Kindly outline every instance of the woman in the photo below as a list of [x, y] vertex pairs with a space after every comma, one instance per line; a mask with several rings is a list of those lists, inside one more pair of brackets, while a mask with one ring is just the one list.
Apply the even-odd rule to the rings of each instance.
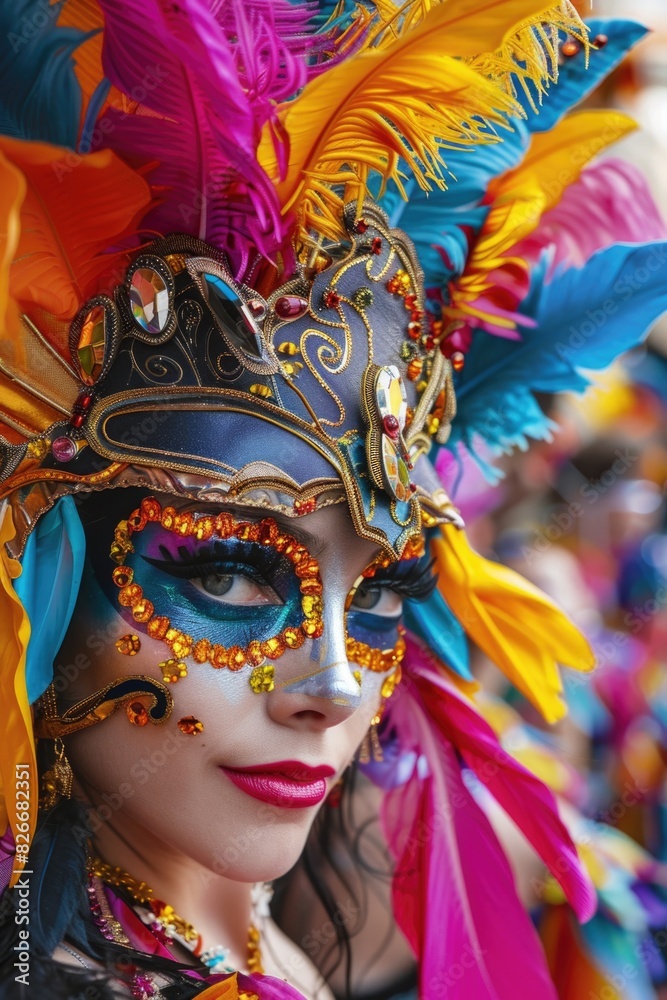
[[[560, 119], [642, 33], [632, 25], [584, 27], [573, 10], [517, 2], [322, 10], [284, 3], [219, 4], [70, 0], [46, 19], [27, 1], [22, 35], [12, 31], [6, 118], [13, 137], [0, 139], [5, 210], [2, 519], [4, 628], [0, 682], [5, 710], [2, 971], [5, 995], [180, 997], [327, 995], [311, 966], [270, 921], [266, 894], [252, 885], [277, 879], [336, 824], [354, 760], [383, 792], [382, 827], [395, 860], [392, 891], [396, 920], [420, 962], [421, 997], [555, 996], [532, 925], [517, 897], [510, 868], [465, 772], [476, 774], [525, 833], [582, 920], [595, 908], [592, 888], [549, 791], [505, 753], [471, 702], [464, 629], [551, 722], [563, 713], [557, 663], [590, 669], [590, 649], [570, 622], [539, 591], [468, 549], [460, 518], [428, 460], [449, 438], [469, 444], [480, 429], [505, 448], [548, 430], [532, 391], [584, 388], [580, 367], [600, 368], [638, 340], [667, 303], [651, 261], [663, 244], [635, 245], [621, 225], [587, 234], [586, 266], [549, 271], [536, 226], [596, 151], [630, 127], [622, 115]], [[553, 335], [592, 311], [642, 266], [648, 275], [629, 305], [625, 296], [581, 345]], [[434, 201], [414, 195], [400, 219], [422, 252], [394, 225], [407, 169]], [[382, 190], [386, 213], [365, 196]], [[462, 412], [453, 425], [455, 376]], [[444, 212], [435, 238], [431, 204]]]

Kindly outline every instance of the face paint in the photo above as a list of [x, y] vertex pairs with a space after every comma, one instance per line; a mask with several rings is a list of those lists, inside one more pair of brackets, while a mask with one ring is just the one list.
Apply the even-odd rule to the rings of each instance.
[[433, 585], [429, 566], [423, 565], [424, 544], [421, 538], [418, 543], [410, 544], [399, 563], [382, 554], [365, 570], [348, 595], [346, 616], [347, 654], [349, 659], [360, 666], [379, 673], [394, 669], [392, 676], [400, 677], [400, 667], [405, 651], [404, 630], [401, 624], [403, 598], [420, 599]]
[[247, 665], [258, 667], [267, 659], [275, 660], [289, 649], [299, 649], [306, 639], [322, 635], [322, 586], [318, 563], [303, 545], [270, 518], [258, 522], [238, 521], [228, 512], [216, 515], [179, 512], [152, 497], [143, 499], [140, 507], [116, 527], [110, 556], [121, 564], [112, 571], [120, 605], [129, 609], [135, 621], [144, 624], [149, 635], [166, 643], [177, 662], [165, 660], [165, 678], [173, 681], [186, 673], [178, 662], [191, 655], [196, 662], [237, 671]]

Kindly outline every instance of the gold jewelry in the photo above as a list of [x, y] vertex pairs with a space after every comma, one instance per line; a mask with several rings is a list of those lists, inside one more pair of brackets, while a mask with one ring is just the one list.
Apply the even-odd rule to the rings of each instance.
[[[194, 926], [177, 914], [171, 905], [155, 898], [153, 890], [146, 882], [138, 880], [121, 868], [109, 865], [97, 856], [88, 860], [88, 872], [91, 879], [97, 878], [109, 886], [124, 889], [136, 903], [149, 909], [154, 917], [155, 921], [168, 936], [176, 935], [197, 958], [202, 954], [202, 943], [201, 936]], [[261, 953], [261, 937], [259, 929], [251, 922], [248, 928], [247, 947], [247, 973], [263, 972]]]
[[127, 706], [139, 696], [146, 696], [150, 701], [150, 707], [143, 710], [142, 721], [134, 724], [143, 725], [149, 721], [156, 725], [165, 721], [170, 717], [173, 705], [173, 698], [165, 685], [153, 678], [143, 675], [133, 675], [118, 678], [99, 691], [70, 707], [62, 716], [58, 716], [54, 696], [51, 704], [47, 703], [47, 710], [35, 723], [35, 733], [40, 738], [58, 740], [65, 736], [96, 724], [111, 715], [121, 706]]
[[[73, 773], [65, 751], [63, 740], [58, 736], [53, 740], [55, 757], [53, 765], [42, 775], [41, 788], [40, 807], [44, 809], [52, 809], [61, 798], [71, 798], [73, 778]], [[55, 690], [51, 683], [42, 697], [41, 702], [44, 718], [50, 719], [57, 718], [57, 708]]]
[[[273, 518], [266, 518], [257, 522], [238, 521], [228, 512], [196, 516], [190, 511], [179, 512], [172, 506], [163, 507], [155, 497], [143, 498], [140, 506], [116, 526], [109, 557], [118, 564], [111, 575], [119, 590], [118, 600], [121, 605], [129, 608], [135, 621], [145, 624], [147, 633], [170, 647], [173, 657], [160, 664], [165, 681], [174, 683], [188, 671], [181, 661], [191, 655], [197, 664], [209, 662], [214, 668], [227, 668], [235, 672], [247, 665], [260, 666], [266, 659], [275, 660], [288, 650], [300, 648], [307, 638], [316, 639], [323, 634], [322, 584], [318, 562], [297, 539], [283, 531]], [[204, 638], [195, 642], [193, 637], [172, 626], [170, 618], [156, 613], [153, 603], [145, 597], [141, 586], [134, 581], [134, 569], [124, 563], [134, 549], [130, 535], [143, 530], [148, 523], [156, 523], [182, 538], [193, 536], [199, 540], [235, 538], [271, 547], [289, 560], [299, 581], [303, 619], [299, 625], [287, 627], [265, 641], [251, 640], [246, 647], [234, 646], [228, 648]]]

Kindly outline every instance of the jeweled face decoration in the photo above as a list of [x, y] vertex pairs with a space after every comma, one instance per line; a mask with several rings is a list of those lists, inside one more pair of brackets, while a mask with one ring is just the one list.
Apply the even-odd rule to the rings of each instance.
[[[249, 684], [256, 693], [274, 690], [274, 662], [290, 650], [298, 650], [307, 639], [317, 641], [323, 636], [323, 586], [318, 562], [301, 542], [270, 517], [255, 521], [237, 519], [231, 514], [177, 509], [150, 496], [116, 526], [109, 554], [116, 565], [112, 573], [119, 603], [151, 638], [164, 642], [170, 652], [160, 664], [164, 681], [174, 683], [188, 675], [187, 661], [236, 672], [250, 667]], [[379, 568], [373, 565], [351, 597], [346, 617], [347, 654], [352, 662], [376, 672], [399, 670], [404, 650], [400, 624], [401, 574], [397, 575], [391, 590], [374, 577]], [[121, 652], [133, 653], [133, 639], [125, 636]]]

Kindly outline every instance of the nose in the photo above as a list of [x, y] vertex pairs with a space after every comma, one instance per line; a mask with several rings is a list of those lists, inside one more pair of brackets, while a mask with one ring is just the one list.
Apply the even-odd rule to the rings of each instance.
[[324, 608], [324, 630], [322, 638], [303, 645], [301, 657], [295, 658], [288, 673], [281, 677], [281, 667], [277, 665], [274, 690], [269, 694], [269, 713], [274, 720], [296, 728], [325, 729], [339, 724], [351, 716], [361, 704], [361, 685], [353, 673], [347, 658], [344, 623], [344, 595], [331, 595]]

